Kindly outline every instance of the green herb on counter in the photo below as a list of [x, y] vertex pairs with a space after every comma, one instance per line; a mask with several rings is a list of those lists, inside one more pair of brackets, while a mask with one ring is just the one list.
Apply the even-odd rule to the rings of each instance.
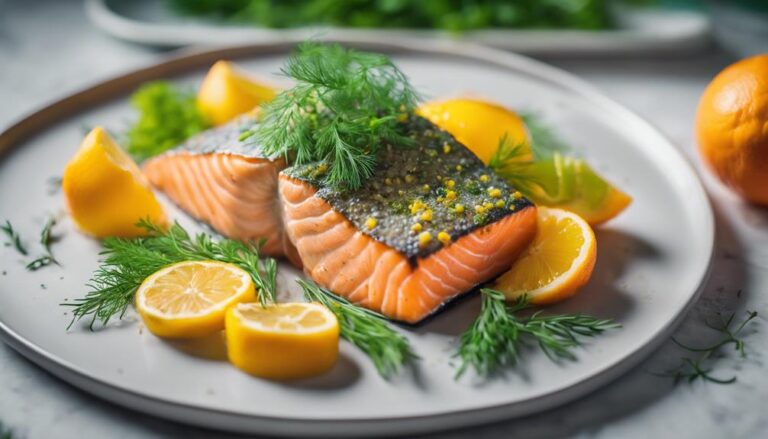
[[126, 149], [136, 160], [141, 161], [161, 153], [176, 146], [190, 137], [210, 127], [208, 123], [196, 107], [196, 98], [194, 92], [165, 81], [159, 81], [145, 84], [131, 96], [131, 103], [139, 114], [137, 121], [130, 127], [126, 134]]
[[759, 315], [756, 311], [747, 311], [747, 317], [733, 329], [735, 313], [725, 320], [718, 326], [708, 324], [706, 325], [722, 334], [722, 338], [713, 345], [705, 347], [691, 347], [672, 337], [673, 342], [682, 348], [693, 353], [701, 354], [695, 358], [683, 357], [678, 367], [672, 370], [660, 373], [654, 373], [654, 375], [673, 378], [675, 384], [684, 381], [690, 383], [700, 380], [718, 384], [731, 384], [737, 381], [737, 377], [733, 376], [729, 378], [717, 378], [712, 375], [711, 360], [726, 346], [731, 345], [741, 358], [746, 358], [745, 342], [741, 335], [745, 327]]
[[414, 142], [404, 134], [404, 122], [413, 111], [418, 98], [416, 93], [403, 73], [384, 55], [346, 49], [338, 45], [308, 42], [299, 45], [282, 69], [282, 73], [296, 81], [297, 85], [279, 93], [275, 99], [263, 105], [261, 122], [254, 129], [254, 136], [264, 147], [265, 154], [281, 156], [298, 165], [321, 161], [329, 165], [323, 179], [330, 185], [356, 189], [373, 173], [378, 148], [388, 144], [398, 147], [409, 146]]
[[116, 315], [121, 319], [129, 305], [133, 303], [135, 292], [146, 278], [165, 266], [175, 263], [193, 260], [212, 260], [234, 264], [249, 273], [259, 292], [259, 299], [263, 304], [275, 302], [277, 262], [271, 258], [260, 259], [259, 253], [262, 243], [246, 243], [226, 239], [216, 242], [208, 235], [203, 233], [193, 237], [177, 223], [173, 225], [166, 231], [143, 219], [138, 225], [149, 232], [150, 236], [126, 239], [122, 238], [108, 238], [103, 241], [104, 249], [101, 254], [105, 257], [89, 282], [90, 291], [82, 298], [60, 305], [74, 308], [72, 323], [87, 316], [91, 317], [91, 329], [97, 321], [105, 325]]
[[582, 345], [580, 338], [595, 336], [607, 330], [621, 327], [611, 320], [605, 320], [582, 314], [544, 315], [539, 311], [522, 318], [519, 313], [532, 307], [525, 296], [508, 305], [502, 292], [490, 289], [481, 289], [482, 303], [481, 312], [471, 327], [461, 336], [457, 355], [461, 362], [456, 375], [457, 378], [464, 374], [468, 368], [472, 367], [479, 376], [486, 377], [517, 364], [522, 354], [521, 350], [526, 344], [535, 343], [552, 361], [577, 360], [572, 349]]
[[5, 224], [0, 226], [0, 230], [2, 230], [7, 236], [10, 241], [7, 245], [11, 245], [15, 248], [17, 252], [24, 256], [28, 254], [27, 250], [23, 244], [21, 238], [20, 234], [15, 230], [9, 220], [6, 220]]
[[304, 292], [305, 299], [311, 302], [318, 302], [325, 306], [335, 314], [339, 322], [341, 337], [345, 339], [366, 353], [382, 376], [387, 378], [399, 371], [402, 367], [418, 358], [412, 349], [407, 339], [390, 327], [387, 321], [382, 315], [364, 308], [357, 306], [310, 281], [296, 280]]

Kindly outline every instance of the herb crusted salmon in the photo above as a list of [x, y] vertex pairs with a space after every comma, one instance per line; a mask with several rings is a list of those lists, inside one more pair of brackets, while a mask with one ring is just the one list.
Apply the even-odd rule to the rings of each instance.
[[420, 117], [412, 117], [408, 123], [410, 135], [416, 145], [408, 148], [385, 147], [378, 153], [377, 167], [372, 177], [356, 190], [340, 190], [324, 184], [321, 179], [328, 167], [323, 163], [296, 166], [281, 171], [279, 185], [282, 202], [285, 232], [296, 247], [307, 275], [316, 282], [355, 303], [381, 313], [389, 318], [414, 324], [435, 312], [445, 303], [506, 271], [534, 237], [537, 223], [535, 206], [493, 173], [473, 154], [450, 135]]
[[286, 167], [283, 159], [272, 159], [264, 154], [259, 146], [254, 143], [241, 140], [242, 132], [254, 124], [256, 115], [247, 115], [227, 124], [198, 134], [177, 147], [150, 160], [144, 164], [143, 171], [152, 185], [161, 190], [177, 205], [196, 218], [208, 224], [218, 232], [230, 238], [242, 240], [265, 240], [262, 252], [267, 255], [285, 257], [295, 264], [300, 265], [295, 249], [284, 235], [277, 196], [277, 180], [279, 171]]

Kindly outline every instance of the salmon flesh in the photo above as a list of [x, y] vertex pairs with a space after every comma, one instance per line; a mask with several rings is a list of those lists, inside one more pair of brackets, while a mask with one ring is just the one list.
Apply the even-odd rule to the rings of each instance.
[[247, 115], [227, 124], [198, 134], [177, 147], [151, 159], [144, 164], [143, 170], [151, 184], [162, 191], [179, 207], [197, 219], [206, 223], [224, 236], [245, 241], [258, 241], [265, 238], [262, 254], [278, 257], [285, 257], [296, 265], [301, 264], [295, 249], [283, 232], [281, 213], [277, 193], [279, 172], [285, 168], [285, 160], [267, 157], [257, 144], [241, 140], [241, 133], [254, 125], [256, 115]]

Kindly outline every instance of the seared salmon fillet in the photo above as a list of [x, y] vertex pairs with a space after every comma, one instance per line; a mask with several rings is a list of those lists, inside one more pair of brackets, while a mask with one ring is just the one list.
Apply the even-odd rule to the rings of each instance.
[[191, 138], [180, 146], [150, 160], [144, 164], [143, 170], [151, 184], [166, 194], [174, 203], [197, 219], [206, 223], [223, 235], [235, 239], [256, 241], [266, 238], [263, 254], [287, 258], [295, 264], [300, 265], [297, 253], [283, 231], [281, 212], [277, 195], [278, 174], [285, 166], [284, 160], [265, 157], [257, 145], [239, 140], [241, 132], [254, 124], [255, 116], [249, 115], [222, 126], [209, 130]]
[[279, 182], [285, 231], [297, 250], [306, 274], [319, 284], [352, 301], [395, 320], [416, 323], [435, 312], [445, 303], [506, 271], [534, 237], [537, 224], [535, 206], [510, 187], [454, 138], [422, 118], [414, 117], [409, 123], [417, 146], [409, 148], [383, 148], [375, 174], [358, 190], [338, 190], [322, 184], [323, 164], [297, 166], [281, 171]]

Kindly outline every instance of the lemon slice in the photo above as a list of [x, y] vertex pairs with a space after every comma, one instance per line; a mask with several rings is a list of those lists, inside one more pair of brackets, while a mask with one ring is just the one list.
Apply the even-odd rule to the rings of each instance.
[[200, 112], [212, 123], [216, 125], [221, 125], [244, 113], [248, 112], [261, 103], [273, 99], [276, 93], [272, 87], [260, 83], [241, 72], [232, 63], [225, 61], [218, 61], [211, 68], [204, 79], [199, 90], [197, 98], [197, 105]]
[[158, 226], [163, 226], [168, 223], [162, 207], [152, 192], [148, 183], [135, 162], [114, 141], [102, 127], [95, 127], [84, 139], [77, 153], [65, 167], [62, 182], [62, 187], [68, 212], [79, 229], [86, 233], [100, 238], [109, 236], [130, 237], [146, 234], [145, 230], [135, 226], [140, 219], [148, 219]]
[[499, 147], [500, 140], [504, 135], [512, 145], [522, 144], [528, 150], [528, 154], [521, 154], [518, 160], [527, 161], [533, 158], [530, 148], [528, 134], [524, 121], [518, 114], [506, 108], [496, 104], [477, 99], [465, 98], [458, 98], [424, 104], [417, 109], [417, 113], [452, 135], [460, 142], [467, 147], [487, 165]]
[[239, 304], [228, 310], [226, 318], [226, 335], [229, 360], [237, 367], [250, 374], [271, 379], [283, 380], [303, 378], [318, 375], [330, 369], [336, 362], [338, 357], [339, 333], [338, 321], [333, 313], [325, 307], [316, 303], [286, 303], [265, 306], [258, 304]]
[[191, 338], [205, 336], [224, 329], [226, 309], [237, 303], [255, 300], [256, 296], [254, 284], [249, 274], [235, 265], [212, 261], [188, 261], [171, 265], [147, 277], [136, 293], [136, 307], [148, 329], [157, 336], [169, 338]]
[[533, 304], [548, 304], [565, 299], [573, 295], [586, 284], [591, 276], [596, 260], [596, 241], [593, 231], [586, 221], [574, 213], [559, 209], [540, 207], [538, 211], [538, 229], [536, 237], [523, 254], [513, 265], [510, 270], [497, 279], [494, 288], [504, 293], [508, 300], [514, 300], [525, 294]]

